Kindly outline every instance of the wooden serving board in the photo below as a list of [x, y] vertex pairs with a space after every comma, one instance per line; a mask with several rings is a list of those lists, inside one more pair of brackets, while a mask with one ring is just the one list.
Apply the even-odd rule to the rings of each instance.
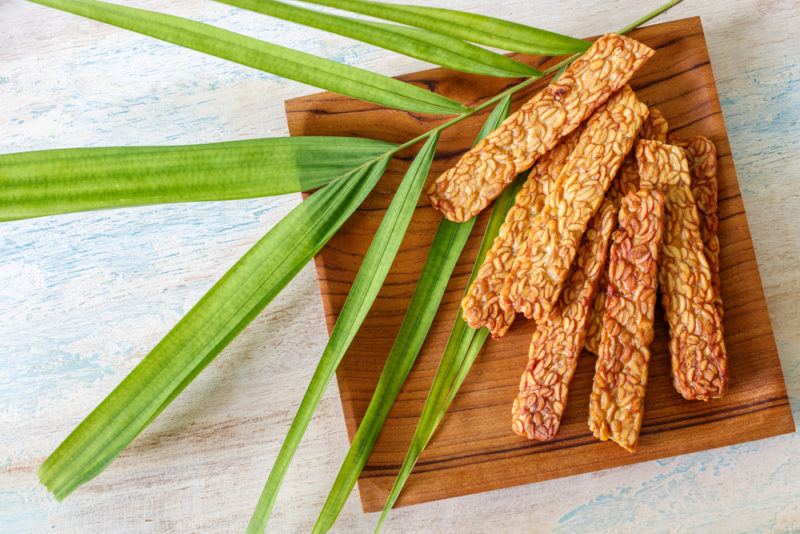
[[[725, 339], [729, 355], [730, 389], [725, 398], [705, 403], [686, 401], [674, 390], [670, 376], [666, 325], [658, 315], [639, 451], [632, 455], [611, 442], [598, 442], [587, 429], [588, 403], [595, 358], [584, 351], [571, 387], [570, 400], [558, 437], [549, 443], [530, 442], [510, 432], [511, 407], [525, 363], [534, 325], [520, 317], [506, 336], [498, 341], [488, 341], [439, 429], [418, 464], [397, 504], [405, 505], [577, 474], [793, 432], [794, 426], [705, 41], [699, 17], [636, 29], [631, 35], [658, 51], [633, 80], [632, 85], [643, 102], [659, 108], [670, 122], [671, 132], [686, 138], [701, 134], [714, 140], [719, 154], [719, 228]], [[411, 296], [441, 216], [422, 197], [386, 283], [339, 369], [338, 380], [347, 428], [351, 439], [365, 411]], [[358, 483], [364, 511], [380, 511], [406, 452], [451, 327], [490, 211], [484, 210], [461, 257], [427, 339]], [[287, 101], [286, 108], [290, 134], [362, 136], [400, 143], [416, 136], [445, 119], [389, 110], [327, 92]], [[332, 328], [368, 245], [414, 152], [410, 151], [391, 161], [388, 171], [365, 202], [315, 259], [328, 328]], [[512, 80], [478, 77], [439, 68], [400, 77], [472, 106], [516, 82]], [[443, 133], [429, 181], [448, 168], [471, 145], [487, 113], [466, 120]], [[541, 88], [540, 84], [517, 95], [516, 107]], [[517, 56], [521, 60], [537, 66], [548, 65], [541, 58]]]

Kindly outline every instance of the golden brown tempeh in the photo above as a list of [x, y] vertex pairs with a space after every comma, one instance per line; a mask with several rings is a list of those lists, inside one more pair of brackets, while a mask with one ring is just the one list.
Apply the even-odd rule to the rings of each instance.
[[706, 400], [723, 396], [727, 385], [727, 358], [722, 332], [721, 319], [715, 304], [716, 296], [711, 283], [711, 273], [705, 254], [699, 228], [699, 216], [691, 190], [688, 163], [682, 148], [654, 141], [639, 141], [636, 151], [642, 186], [661, 190], [665, 196], [665, 230], [659, 270], [659, 283], [662, 302], [670, 329], [670, 348], [674, 386], [688, 400]]
[[668, 122], [658, 108], [651, 107], [649, 116], [644, 122], [639, 133], [639, 138], [643, 139], [654, 140], [662, 142], [666, 142], [669, 128]]
[[542, 441], [553, 439], [558, 431], [567, 400], [569, 387], [582, 349], [589, 309], [603, 270], [610, 237], [616, 223], [616, 209], [612, 202], [605, 200], [591, 222], [583, 237], [575, 259], [571, 274], [557, 304], [544, 322], [539, 325], [532, 338], [527, 367], [521, 378], [519, 392], [512, 409], [512, 429], [517, 435]]
[[[639, 191], [639, 174], [635, 154], [632, 150], [625, 159], [619, 171], [609, 187], [607, 196], [619, 208], [621, 200], [627, 193]], [[665, 142], [667, 137], [668, 123], [660, 111], [656, 108], [649, 108], [649, 114], [643, 122], [638, 134], [638, 139], [650, 139]]]
[[589, 407], [589, 426], [595, 436], [604, 441], [610, 439], [633, 453], [636, 449], [642, 422], [651, 342], [653, 338], [653, 325], [657, 280], [658, 258], [663, 231], [663, 196], [658, 190], [631, 192], [622, 200], [619, 215], [619, 228], [614, 233], [609, 258], [607, 297], [604, 304], [603, 327]]
[[584, 344], [585, 349], [593, 354], [597, 355], [603, 328], [603, 316], [606, 288], [608, 284], [607, 274], [607, 270], [604, 268], [598, 290], [591, 305], [589, 320], [587, 326]]
[[463, 319], [473, 328], [488, 327], [493, 337], [498, 338], [505, 334], [515, 318], [515, 312], [512, 306], [503, 306], [500, 296], [514, 259], [527, 238], [532, 220], [542, 208], [544, 200], [555, 182], [570, 152], [574, 149], [582, 129], [578, 128], [560, 142], [540, 159], [532, 170], [516, 197], [514, 206], [509, 210], [496, 238], [487, 254], [478, 274], [461, 302]]
[[719, 270], [719, 258], [720, 246], [718, 236], [718, 218], [717, 214], [718, 200], [717, 163], [716, 148], [712, 141], [699, 135], [689, 142], [672, 140], [674, 144], [683, 147], [689, 162], [691, 177], [691, 189], [698, 211], [701, 237], [703, 241], [705, 254], [711, 273], [711, 284], [715, 294], [715, 304], [721, 319], [723, 315]]
[[557, 300], [585, 228], [602, 201], [608, 186], [631, 147], [643, 120], [647, 115], [647, 107], [639, 101], [629, 87], [625, 86], [589, 119], [544, 205], [531, 224], [531, 233], [514, 261], [510, 275], [502, 293], [502, 298], [510, 302], [514, 309], [539, 323], [545, 318]]
[[[628, 193], [637, 191], [639, 187], [639, 173], [635, 155], [632, 150], [625, 159], [617, 175], [610, 185], [606, 195], [619, 208], [621, 199]], [[596, 355], [602, 331], [605, 288], [607, 284], [606, 271], [604, 270], [602, 282], [593, 301], [585, 342], [585, 348]], [[651, 139], [664, 142], [667, 136], [668, 128], [668, 123], [660, 111], [656, 108], [650, 108], [648, 117], [643, 123], [638, 135], [638, 139]]]
[[608, 34], [597, 39], [587, 51], [567, 68], [559, 78], [537, 94], [512, 115], [494, 132], [461, 157], [457, 164], [437, 178], [428, 191], [431, 204], [449, 219], [458, 222], [467, 221], [487, 206], [520, 173], [528, 169], [541, 156], [556, 145], [557, 141], [571, 132], [614, 93], [625, 85], [637, 69], [654, 54], [653, 50], [635, 40], [615, 34]]

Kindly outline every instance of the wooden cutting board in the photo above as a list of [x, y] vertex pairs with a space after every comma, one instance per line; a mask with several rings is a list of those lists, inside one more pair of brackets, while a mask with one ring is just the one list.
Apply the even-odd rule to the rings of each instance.
[[[549, 443], [529, 442], [510, 431], [511, 407], [526, 360], [534, 324], [519, 318], [504, 339], [487, 342], [436, 435], [421, 458], [397, 504], [406, 505], [566, 476], [794, 432], [792, 417], [700, 19], [692, 18], [638, 29], [630, 34], [658, 51], [631, 83], [642, 101], [661, 110], [670, 123], [671, 132], [685, 138], [701, 134], [714, 140], [719, 154], [719, 228], [725, 336], [729, 357], [730, 388], [725, 398], [705, 403], [685, 401], [673, 388], [669, 371], [668, 332], [661, 316], [657, 316], [645, 414], [638, 452], [632, 455], [611, 442], [598, 442], [587, 429], [588, 403], [595, 358], [583, 353], [571, 387], [570, 400], [558, 437]], [[421, 197], [408, 232], [384, 286], [339, 369], [338, 381], [348, 433], [352, 438], [365, 411], [408, 304], [441, 216]], [[364, 511], [380, 511], [403, 460], [456, 313], [488, 216], [488, 209], [481, 216], [460, 259], [421, 353], [394, 407], [358, 484]], [[287, 101], [286, 110], [290, 134], [360, 136], [400, 143], [419, 135], [445, 119], [391, 110], [329, 93], [322, 93]], [[371, 195], [315, 259], [329, 332], [333, 325], [376, 228], [415, 152], [409, 151], [394, 159]], [[399, 77], [472, 106], [514, 84], [515, 80], [484, 78], [438, 68]], [[448, 168], [471, 145], [487, 113], [466, 120], [443, 132], [429, 180]], [[517, 107], [542, 87], [541, 83], [518, 94], [514, 102]], [[549, 64], [537, 57], [515, 56], [520, 60], [540, 67]]]

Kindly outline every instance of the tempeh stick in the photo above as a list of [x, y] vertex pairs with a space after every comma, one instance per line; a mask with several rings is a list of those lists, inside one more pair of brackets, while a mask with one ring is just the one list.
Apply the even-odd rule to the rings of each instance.
[[608, 284], [607, 274], [607, 270], [604, 269], [598, 290], [593, 300], [591, 307], [589, 320], [587, 326], [587, 331], [584, 343], [584, 348], [593, 354], [597, 355], [603, 328], [603, 317], [604, 305], [606, 294], [606, 288]]
[[[632, 150], [625, 159], [621, 168], [610, 185], [606, 195], [619, 208], [621, 199], [628, 193], [637, 191], [639, 187], [639, 173], [635, 155]], [[604, 302], [605, 298], [605, 288], [607, 284], [606, 270], [604, 268], [602, 281], [593, 302], [585, 342], [585, 348], [590, 352], [596, 355], [602, 331]], [[648, 117], [643, 123], [638, 135], [638, 139], [651, 139], [665, 142], [668, 131], [668, 123], [660, 111], [656, 108], [650, 108]]]
[[688, 162], [682, 148], [654, 141], [639, 141], [636, 151], [642, 187], [657, 188], [665, 194], [666, 223], [659, 270], [659, 282], [662, 302], [670, 329], [670, 348], [674, 386], [688, 400], [705, 400], [721, 397], [727, 388], [727, 357], [722, 332], [721, 319], [715, 304], [716, 297], [711, 282], [711, 272], [704, 250], [699, 228], [699, 216], [691, 190]]
[[644, 121], [638, 137], [642, 139], [655, 140], [662, 142], [666, 141], [669, 128], [668, 122], [659, 109], [651, 106], [649, 117]]
[[720, 247], [718, 235], [718, 218], [717, 214], [718, 198], [717, 163], [716, 147], [713, 142], [703, 136], [697, 136], [689, 142], [672, 140], [675, 145], [683, 147], [689, 162], [691, 177], [691, 189], [698, 209], [700, 234], [703, 241], [705, 254], [711, 273], [711, 284], [715, 294], [715, 304], [721, 319], [723, 315], [719, 269], [719, 257]]
[[582, 349], [590, 305], [603, 271], [610, 237], [616, 223], [616, 209], [612, 202], [605, 200], [593, 218], [583, 238], [575, 259], [571, 274], [558, 302], [545, 321], [539, 325], [532, 338], [526, 370], [521, 377], [519, 392], [512, 409], [512, 428], [515, 433], [529, 439], [544, 441], [553, 439], [558, 431], [567, 400], [569, 387]]
[[[639, 174], [635, 154], [632, 150], [626, 157], [621, 168], [610, 185], [606, 196], [619, 208], [622, 198], [629, 193], [639, 191]], [[665, 142], [667, 137], [668, 123], [658, 108], [649, 108], [649, 114], [643, 122], [638, 134], [638, 139], [650, 139]]]
[[607, 34], [596, 40], [586, 52], [569, 66], [559, 78], [534, 96], [497, 129], [460, 158], [456, 165], [437, 178], [428, 191], [431, 204], [449, 219], [458, 222], [467, 221], [486, 207], [520, 173], [528, 169], [540, 157], [555, 146], [558, 140], [574, 130], [615, 92], [624, 86], [632, 76], [654, 53], [652, 49], [632, 39], [614, 34]]
[[526, 240], [531, 228], [531, 223], [535, 216], [542, 208], [546, 197], [552, 188], [570, 152], [574, 149], [582, 129], [579, 128], [566, 137], [540, 159], [534, 167], [516, 197], [514, 206], [510, 209], [476, 277], [462, 301], [463, 318], [472, 329], [487, 326], [494, 338], [502, 337], [513, 322], [516, 313], [512, 306], [504, 306], [500, 296], [514, 260]]
[[595, 436], [604, 441], [610, 439], [633, 453], [636, 449], [642, 422], [652, 338], [657, 279], [658, 259], [663, 231], [663, 196], [658, 190], [631, 192], [623, 198], [619, 216], [619, 228], [614, 233], [609, 258], [607, 295], [604, 303], [603, 326], [589, 408], [589, 426]]
[[585, 228], [602, 201], [607, 188], [633, 143], [640, 126], [648, 111], [646, 106], [639, 102], [631, 89], [626, 85], [589, 119], [558, 178], [556, 185], [547, 197], [543, 208], [531, 223], [531, 233], [514, 262], [502, 295], [519, 312], [539, 323], [546, 317], [557, 300]]

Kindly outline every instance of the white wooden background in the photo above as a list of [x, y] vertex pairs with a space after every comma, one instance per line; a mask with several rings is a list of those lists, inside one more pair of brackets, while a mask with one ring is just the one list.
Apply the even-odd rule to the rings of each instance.
[[[253, 242], [299, 201], [297, 195], [273, 199], [151, 207], [79, 214], [0, 224], [0, 532], [238, 532], [244, 527], [327, 337], [315, 277], [310, 265], [146, 432], [101, 475], [59, 505], [37, 484], [35, 471], [44, 458]], [[191, 143], [286, 135], [282, 101], [314, 89], [114, 28], [18, 0], [0, 0], [0, 152], [62, 147]], [[622, 531], [790, 531], [800, 529], [800, 435], [795, 435], [554, 481], [400, 509], [390, 516], [389, 532]], [[704, 2], [688, 0], [660, 20], [702, 15], [795, 418], [800, 414], [800, 78], [800, 3], [796, 0], [747, 0]], [[133, 4], [186, 16], [383, 73], [398, 74], [423, 67], [423, 63], [341, 38], [202, 0], [140, 0]], [[348, 447], [337, 392], [330, 387], [289, 473], [271, 524], [275, 532], [304, 532], [312, 525]], [[621, 27], [661, 2], [550, 0], [439, 0], [438, 4], [509, 18], [580, 37]], [[338, 531], [370, 532], [378, 517], [363, 513], [354, 494], [337, 524]]]

